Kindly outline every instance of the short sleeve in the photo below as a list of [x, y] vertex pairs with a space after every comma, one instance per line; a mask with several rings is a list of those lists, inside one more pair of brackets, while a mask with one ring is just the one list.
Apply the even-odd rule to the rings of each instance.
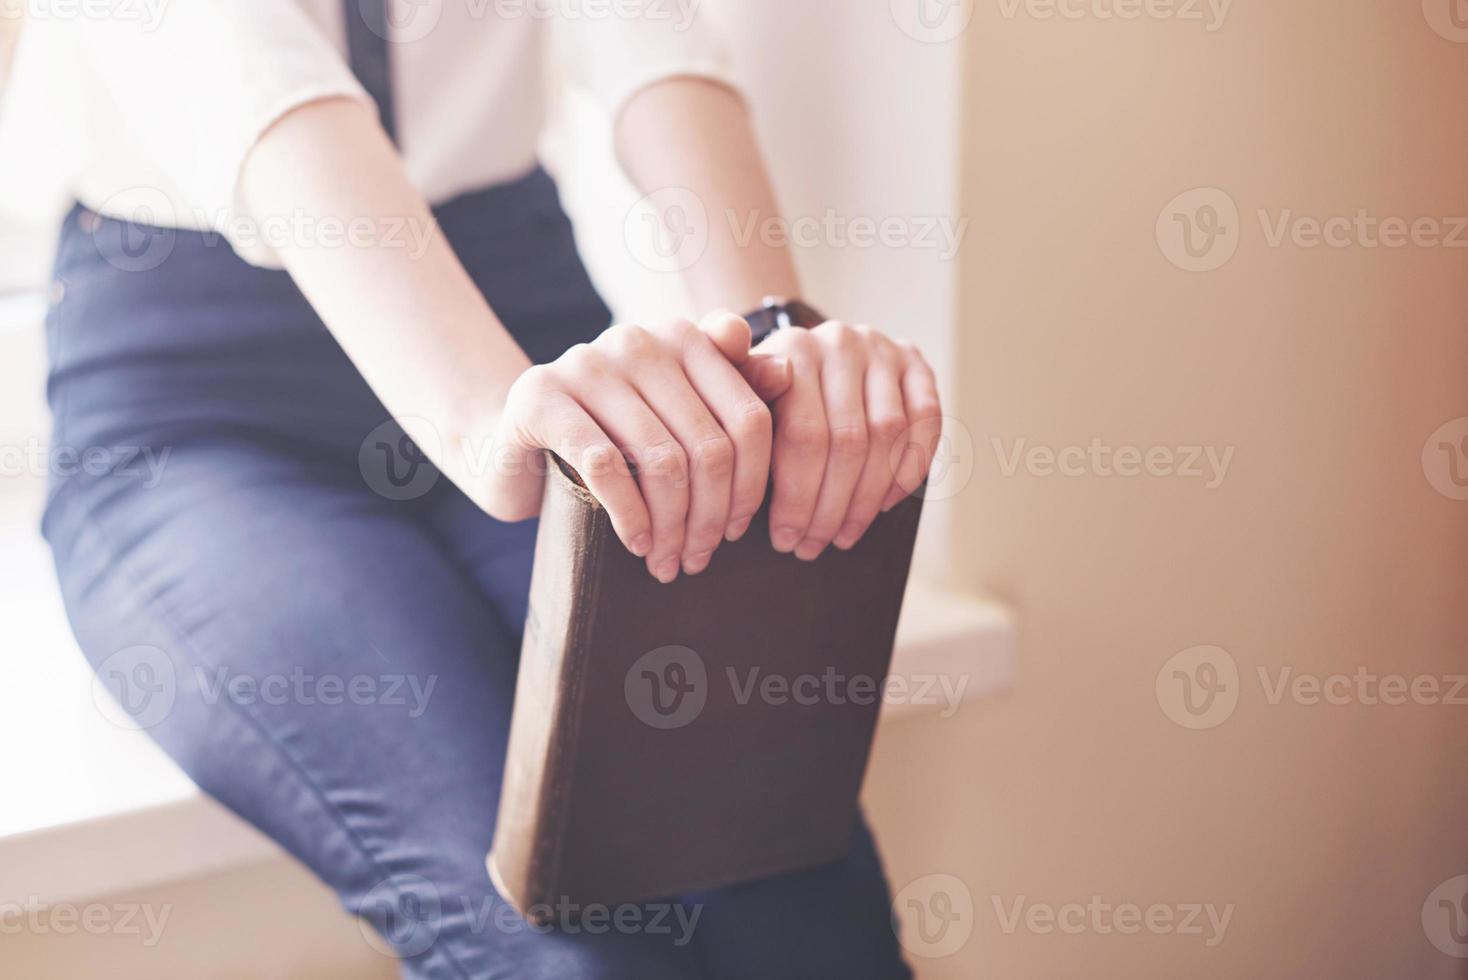
[[113, 123], [127, 129], [131, 144], [145, 148], [152, 164], [169, 179], [190, 207], [207, 216], [245, 260], [264, 265], [278, 264], [278, 258], [254, 236], [237, 242], [229, 231], [250, 218], [238, 194], [243, 161], [264, 132], [290, 110], [322, 98], [345, 97], [372, 102], [329, 37], [295, 0], [167, 0], [152, 21], [100, 19], [86, 23], [82, 48], [83, 61], [110, 98]]
[[580, 5], [574, 15], [569, 8], [561, 16], [561, 27], [566, 36], [572, 78], [586, 88], [614, 117], [639, 90], [671, 77], [690, 76], [705, 78], [741, 92], [741, 87], [724, 33], [715, 18], [702, 4], [650, 2], [613, 3], [598, 5]]

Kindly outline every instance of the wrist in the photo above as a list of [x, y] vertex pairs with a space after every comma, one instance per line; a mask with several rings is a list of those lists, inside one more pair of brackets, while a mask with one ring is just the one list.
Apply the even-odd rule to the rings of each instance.
[[437, 407], [438, 426], [445, 437], [445, 452], [474, 454], [486, 450], [496, 435], [506, 411], [507, 402], [513, 386], [534, 364], [517, 348], [512, 356], [498, 360], [495, 370], [471, 375], [469, 383], [452, 392], [443, 392], [443, 399]]

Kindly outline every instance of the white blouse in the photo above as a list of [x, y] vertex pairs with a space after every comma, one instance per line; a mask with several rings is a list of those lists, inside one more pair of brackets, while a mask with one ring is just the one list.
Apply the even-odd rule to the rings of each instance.
[[[220, 231], [248, 262], [278, 267], [278, 259], [260, 235], [235, 234], [252, 220], [237, 193], [242, 162], [263, 131], [290, 109], [326, 96], [344, 96], [372, 102], [349, 68], [342, 0], [95, 0], [81, 4], [33, 0], [6, 103], [43, 99], [50, 122], [68, 133], [68, 182], [74, 197], [103, 214], [177, 227]], [[411, 180], [431, 204], [527, 173], [533, 166], [547, 106], [547, 45], [552, 27], [560, 35], [572, 74], [614, 113], [639, 89], [666, 76], [699, 75], [733, 85], [724, 44], [697, 0], [390, 0], [389, 17], [397, 139]]]

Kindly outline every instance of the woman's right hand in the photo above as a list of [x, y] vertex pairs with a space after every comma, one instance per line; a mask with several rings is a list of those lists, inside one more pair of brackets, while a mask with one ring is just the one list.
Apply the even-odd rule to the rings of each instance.
[[[786, 359], [750, 354], [748, 324], [732, 314], [712, 315], [699, 328], [683, 320], [655, 328], [619, 325], [545, 366], [533, 367], [458, 261], [445, 235], [433, 231], [421, 255], [394, 248], [321, 248], [293, 240], [279, 250], [283, 264], [382, 402], [420, 446], [433, 446], [438, 468], [493, 517], [518, 521], [539, 513], [544, 483], [543, 449], [551, 449], [576, 468], [606, 509], [620, 538], [663, 581], [702, 570], [723, 537], [739, 537], [762, 502], [770, 469], [771, 419], [765, 404], [789, 387], [791, 368]], [[298, 216], [391, 215], [415, 228], [436, 229], [434, 219], [372, 111], [354, 99], [330, 98], [310, 102], [283, 115], [260, 137], [241, 170], [241, 191], [256, 221], [291, 220]]]
[[590, 343], [575, 346], [553, 362], [528, 369], [512, 384], [494, 434], [494, 465], [475, 495], [488, 514], [505, 521], [523, 520], [539, 513], [545, 474], [542, 450], [551, 450], [576, 469], [607, 513], [619, 538], [662, 583], [703, 571], [720, 542], [741, 537], [764, 500], [771, 462], [772, 422], [767, 404], [790, 386], [791, 367], [785, 358], [750, 356], [748, 323], [723, 311], [706, 317], [701, 327], [683, 319], [648, 328], [628, 323], [612, 327]]

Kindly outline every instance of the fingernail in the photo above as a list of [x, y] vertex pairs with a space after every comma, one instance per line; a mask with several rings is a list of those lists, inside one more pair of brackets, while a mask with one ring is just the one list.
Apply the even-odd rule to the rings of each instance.
[[812, 539], [804, 539], [794, 553], [798, 559], [805, 561], [812, 561], [818, 557], [825, 549], [825, 543]]
[[881, 509], [884, 513], [890, 511], [893, 507], [907, 496], [907, 492], [900, 487], [894, 487], [889, 493], [884, 501]]
[[728, 526], [725, 536], [727, 540], [731, 542], [739, 540], [747, 531], [752, 521], [752, 518], [743, 518], [731, 522]]
[[674, 556], [662, 561], [655, 569], [655, 577], [663, 584], [669, 584], [677, 578], [680, 563], [678, 557]]
[[689, 575], [695, 575], [706, 569], [710, 562], [712, 552], [705, 552], [685, 558], [683, 562], [683, 571]]
[[651, 546], [651, 536], [645, 533], [635, 537], [629, 546], [632, 553], [639, 557], [646, 557], [650, 550]]
[[791, 369], [789, 358], [782, 356], [770, 356], [763, 364], [760, 369], [760, 377], [762, 385], [771, 387], [782, 384], [788, 379]]
[[791, 527], [776, 528], [772, 533], [772, 542], [774, 549], [785, 554], [791, 552], [801, 540], [801, 531]]
[[842, 550], [848, 550], [856, 544], [862, 533], [861, 525], [854, 523], [847, 523], [840, 530], [833, 543]]

